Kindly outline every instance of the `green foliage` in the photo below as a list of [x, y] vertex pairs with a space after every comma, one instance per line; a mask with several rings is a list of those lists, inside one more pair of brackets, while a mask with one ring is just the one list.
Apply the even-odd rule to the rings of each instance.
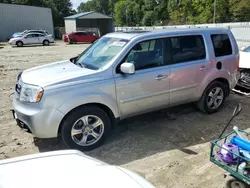
[[229, 0], [229, 10], [232, 22], [233, 21], [238, 22], [245, 21], [249, 21], [250, 19], [250, 0]]
[[[122, 26], [128, 25], [131, 26], [140, 25], [149, 26], [153, 25], [184, 24], [193, 24], [214, 23], [214, 8], [216, 8], [215, 21], [216, 23], [229, 22], [246, 21], [250, 21], [250, 0], [216, 0], [216, 7], [214, 7], [215, 0], [119, 0], [115, 5], [115, 20], [117, 25]], [[129, 12], [134, 12], [133, 19], [130, 19], [130, 15], [126, 15], [126, 11]], [[132, 8], [128, 5], [132, 3], [136, 3]]]

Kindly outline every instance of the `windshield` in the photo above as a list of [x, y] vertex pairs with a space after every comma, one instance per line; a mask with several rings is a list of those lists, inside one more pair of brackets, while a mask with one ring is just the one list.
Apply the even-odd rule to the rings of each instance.
[[84, 67], [94, 69], [98, 69], [104, 66], [112, 60], [124, 47], [127, 44], [128, 40], [121, 39], [117, 38], [114, 38], [102, 37], [93, 44], [88, 48], [81, 54], [77, 57], [76, 63], [81, 65]]

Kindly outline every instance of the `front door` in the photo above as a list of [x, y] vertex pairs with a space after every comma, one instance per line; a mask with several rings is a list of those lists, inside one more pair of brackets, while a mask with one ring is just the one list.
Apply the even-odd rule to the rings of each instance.
[[209, 60], [206, 59], [206, 51], [204, 39], [203, 35], [189, 35], [183, 36], [177, 36], [168, 38], [170, 46], [170, 52], [172, 59], [170, 67], [170, 102], [171, 106], [180, 104], [188, 102], [192, 102], [199, 99], [200, 95], [196, 92], [199, 85], [202, 81], [210, 67]]
[[24, 44], [37, 44], [39, 40], [38, 34], [28, 34], [24, 40]]
[[162, 108], [168, 105], [169, 101], [169, 67], [165, 64], [164, 57], [164, 40], [156, 39], [158, 40], [152, 40], [146, 41], [136, 44], [126, 57], [125, 62], [129, 62], [134, 63], [136, 70], [134, 75], [115, 74], [115, 80], [117, 96], [117, 102], [119, 106], [121, 117], [123, 118], [151, 111]]

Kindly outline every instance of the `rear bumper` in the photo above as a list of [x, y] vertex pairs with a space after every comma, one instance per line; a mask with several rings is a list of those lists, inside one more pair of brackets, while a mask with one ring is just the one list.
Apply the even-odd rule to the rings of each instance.
[[238, 82], [240, 78], [240, 73], [238, 70], [237, 72], [232, 74], [232, 81], [230, 86], [230, 90], [234, 89]]
[[12, 113], [14, 114], [15, 113], [17, 125], [24, 130], [31, 133], [37, 137], [40, 138], [53, 138], [58, 136], [58, 132], [59, 126], [64, 116], [65, 115], [60, 112], [54, 108], [40, 109], [35, 107], [30, 104], [24, 104], [14, 99], [13, 102], [13, 108]]

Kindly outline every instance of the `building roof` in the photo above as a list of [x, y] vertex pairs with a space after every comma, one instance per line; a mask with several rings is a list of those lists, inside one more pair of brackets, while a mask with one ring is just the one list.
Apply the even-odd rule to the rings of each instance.
[[69, 16], [64, 18], [65, 20], [74, 19], [112, 19], [112, 17], [93, 11], [89, 11], [91, 12], [84, 12]]

